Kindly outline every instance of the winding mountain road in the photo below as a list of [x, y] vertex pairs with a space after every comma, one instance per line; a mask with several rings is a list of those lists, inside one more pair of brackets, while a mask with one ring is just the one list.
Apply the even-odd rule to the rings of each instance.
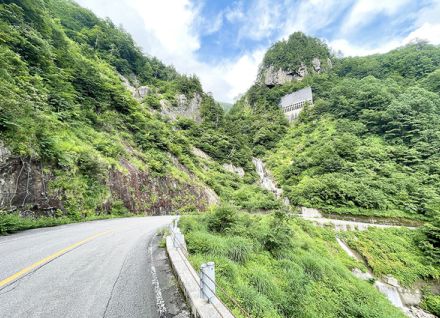
[[[170, 223], [174, 217], [166, 216], [106, 220], [66, 225], [57, 227], [31, 230], [0, 238], [0, 317], [165, 317], [164, 313], [166, 300], [162, 298], [156, 275], [152, 246], [156, 231]], [[165, 315], [170, 318], [175, 315]]]

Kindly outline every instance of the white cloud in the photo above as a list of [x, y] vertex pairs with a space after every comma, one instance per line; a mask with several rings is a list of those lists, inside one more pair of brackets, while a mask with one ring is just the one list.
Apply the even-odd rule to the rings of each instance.
[[273, 31], [277, 30], [280, 26], [281, 14], [281, 5], [275, 1], [269, 0], [256, 0], [243, 16], [242, 19], [243, 24], [239, 32], [238, 39], [247, 38], [254, 40], [259, 40], [270, 37]]
[[357, 46], [350, 43], [345, 39], [341, 38], [332, 41], [328, 43], [331, 48], [336, 52], [341, 52], [345, 56], [363, 56], [370, 55], [378, 53], [384, 53], [389, 51], [403, 44], [399, 41], [391, 41], [384, 44], [380, 46], [370, 47], [372, 46]]
[[402, 42], [403, 44], [407, 44], [414, 40], [419, 39], [425, 40], [433, 44], [440, 44], [440, 23], [437, 24], [425, 23], [409, 34]]
[[[261, 62], [264, 52], [263, 50], [256, 50], [242, 55], [234, 59], [227, 59], [215, 63], [201, 62], [195, 54], [200, 47], [200, 32], [212, 32], [221, 27], [222, 17], [218, 16], [215, 21], [197, 21], [200, 8], [194, 5], [188, 0], [162, 0], [158, 1], [132, 0], [127, 0], [119, 2], [111, 2], [103, 0], [78, 0], [79, 3], [89, 8], [102, 17], [108, 16], [117, 23], [123, 24], [125, 29], [131, 33], [138, 44], [142, 46], [147, 53], [156, 56], [168, 64], [174, 65], [179, 72], [190, 74], [197, 74], [200, 78], [205, 91], [211, 91], [217, 99], [230, 102], [239, 94], [245, 91], [255, 81], [258, 66]], [[239, 11], [229, 14], [229, 19], [235, 15], [237, 19]], [[195, 28], [200, 26], [203, 30]], [[138, 25], [142, 23], [142, 28]]]
[[283, 24], [281, 37], [285, 38], [295, 31], [302, 31], [308, 33], [312, 33], [327, 26], [337, 18], [339, 13], [343, 10], [350, 4], [351, 0], [312, 0], [308, 1], [301, 1], [298, 6], [295, 6], [293, 1], [289, 1], [289, 3], [286, 7], [287, 15], [289, 18], [282, 22]]
[[[265, 0], [256, 0], [251, 2], [237, 1], [230, 7], [213, 17], [207, 18], [201, 15], [201, 1], [197, 7], [192, 0], [122, 0], [118, 1], [98, 0], [76, 0], [81, 4], [89, 8], [102, 17], [108, 16], [117, 24], [122, 24], [126, 30], [132, 34], [136, 42], [149, 54], [156, 56], [168, 64], [173, 64], [179, 72], [199, 75], [205, 91], [212, 91], [217, 100], [230, 101], [239, 94], [244, 92], [255, 81], [259, 64], [263, 58], [267, 39], [281, 39], [298, 30], [312, 34], [332, 25], [348, 7], [352, 6], [336, 38], [328, 43], [333, 49], [342, 51], [346, 55], [366, 55], [385, 52], [407, 43], [416, 38], [426, 39], [433, 43], [440, 43], [440, 0], [433, 0], [430, 5], [414, 13], [414, 23], [409, 27], [410, 33], [400, 38], [393, 38], [384, 43], [369, 43], [357, 46], [347, 41], [347, 35], [366, 25], [379, 14], [384, 14], [394, 19], [398, 18], [398, 12], [411, 0], [384, 0], [380, 1], [360, 0], [310, 0], [306, 1], [286, 0], [281, 1]], [[234, 58], [217, 60], [213, 62], [200, 60], [196, 53], [202, 44], [201, 36], [219, 31], [223, 26], [225, 21], [236, 24], [239, 28], [238, 34], [235, 44], [240, 44], [240, 39], [251, 39], [262, 45], [252, 49], [243, 48], [243, 53]]]
[[193, 23], [198, 14], [198, 9], [192, 5], [189, 0], [164, 0], [156, 1], [130, 0], [126, 2], [128, 6], [137, 11], [143, 20], [145, 29], [145, 36], [150, 40], [152, 45], [148, 47], [153, 55], [163, 56], [165, 54], [168, 62], [176, 57], [181, 58], [185, 58], [200, 48], [200, 41], [197, 33], [192, 28]]
[[383, 0], [379, 1], [363, 0], [358, 0], [354, 5], [346, 20], [343, 24], [340, 31], [344, 34], [350, 33], [356, 31], [360, 27], [368, 23], [379, 14], [382, 13], [388, 15], [392, 15], [397, 13], [401, 8], [407, 4], [411, 0]]

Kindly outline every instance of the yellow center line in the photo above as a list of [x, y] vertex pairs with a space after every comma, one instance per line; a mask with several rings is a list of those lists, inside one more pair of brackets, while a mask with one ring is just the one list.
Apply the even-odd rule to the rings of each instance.
[[31, 265], [26, 267], [14, 274], [0, 281], [0, 288], [24, 276], [30, 272], [44, 265], [58, 257], [82, 245], [95, 239], [111, 232], [110, 230], [101, 232], [87, 238], [83, 240], [73, 244], [54, 253], [38, 261]]

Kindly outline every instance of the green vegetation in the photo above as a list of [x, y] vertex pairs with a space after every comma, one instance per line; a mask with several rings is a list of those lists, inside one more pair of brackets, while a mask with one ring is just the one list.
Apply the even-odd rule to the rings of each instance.
[[440, 217], [436, 217], [431, 223], [426, 224], [422, 230], [424, 237], [420, 245], [420, 247], [424, 252], [433, 264], [440, 265]]
[[295, 71], [303, 64], [306, 66], [311, 66], [313, 58], [318, 58], [326, 63], [325, 67], [328, 68], [327, 61], [330, 56], [329, 50], [326, 44], [319, 39], [307, 36], [300, 32], [292, 33], [287, 40], [283, 40], [274, 44], [266, 53], [264, 57], [262, 66], [260, 73], [265, 69], [272, 66], [276, 69], [280, 69], [287, 71]]
[[[250, 149], [240, 146], [240, 139], [228, 134], [224, 121], [224, 111], [212, 98], [203, 93], [199, 80], [194, 76], [184, 76], [154, 58], [144, 56], [128, 34], [108, 20], [99, 19], [89, 11], [68, 0], [27, 1], [1, 2], [0, 10], [0, 140], [17, 156], [28, 162], [38, 163], [50, 177], [46, 193], [59, 204], [60, 213], [53, 219], [19, 221], [13, 216], [5, 218], [3, 232], [14, 231], [21, 228], [85, 219], [104, 214], [123, 215], [129, 210], [134, 213], [150, 213], [150, 206], [157, 203], [159, 193], [148, 191], [147, 202], [142, 201], [138, 211], [109, 189], [109, 177], [117, 172], [126, 176], [134, 170], [147, 177], [145, 187], [155, 182], [161, 183], [175, 180], [174, 187], [180, 187], [179, 197], [167, 198], [176, 210], [191, 211], [200, 207], [198, 193], [190, 193], [206, 183], [238, 200], [247, 195], [252, 195], [244, 204], [255, 209], [269, 209], [277, 206], [274, 198], [251, 185], [255, 181], [251, 175], [244, 180], [236, 179], [214, 162], [206, 172], [191, 151], [194, 144], [208, 152], [213, 158], [223, 162], [243, 163], [250, 170]], [[183, 119], [171, 123], [156, 111], [160, 109], [160, 100], [165, 99], [174, 105], [178, 94], [184, 94], [190, 98], [196, 94], [202, 97], [201, 113], [202, 124]], [[151, 92], [141, 103], [134, 99], [119, 76], [124, 75], [133, 86], [148, 85]], [[21, 210], [34, 209], [34, 206], [23, 206]], [[28, 221], [34, 225], [18, 225]]]
[[[306, 107], [299, 120], [291, 126], [272, 152], [267, 152], [266, 161], [293, 204], [323, 208], [332, 211], [369, 215], [369, 210], [377, 215], [380, 210], [383, 215], [424, 220], [429, 219], [440, 213], [439, 165], [440, 131], [440, 98], [437, 92], [426, 89], [432, 87], [435, 77], [431, 72], [440, 65], [440, 49], [426, 44], [416, 44], [379, 56], [338, 60], [336, 69], [329, 73], [312, 76], [308, 80], [314, 92], [315, 106]], [[355, 65], [363, 69], [368, 69], [370, 59], [381, 63], [381, 72], [377, 78], [365, 73], [363, 79], [355, 69]], [[399, 64], [407, 60], [409, 56], [419, 62], [413, 65], [425, 72], [410, 72]], [[272, 94], [278, 96], [281, 89], [277, 88]]]
[[375, 228], [370, 228], [366, 231], [352, 232], [343, 232], [341, 235], [348, 245], [360, 253], [364, 258], [377, 277], [390, 274], [394, 276], [403, 286], [410, 287], [419, 280], [425, 280], [427, 281], [440, 278], [440, 268], [426, 258], [419, 245], [423, 239], [423, 235], [420, 230], [414, 230], [403, 228], [389, 228], [385, 229]]
[[[291, 218], [273, 194], [258, 187], [251, 156], [262, 156], [293, 205], [316, 207], [333, 214], [383, 217], [427, 223], [421, 230], [392, 229], [343, 234], [349, 245], [363, 254], [376, 275], [391, 274], [408, 287], [420, 279], [428, 281], [439, 279], [440, 150], [440, 48], [423, 43], [416, 43], [386, 54], [367, 57], [338, 59], [331, 56], [326, 45], [319, 40], [297, 33], [274, 45], [265, 56], [260, 74], [269, 66], [295, 72], [303, 62], [310, 69], [313, 57], [321, 58], [323, 73], [310, 72], [301, 82], [292, 82], [271, 88], [257, 82], [227, 113], [212, 97], [204, 93], [197, 77], [181, 75], [155, 58], [146, 57], [124, 30], [67, 0], [21, 0], [0, 2], [0, 139], [17, 158], [38, 166], [48, 175], [47, 195], [59, 204], [54, 217], [24, 218], [16, 211], [0, 211], [0, 235], [25, 229], [107, 217], [127, 216], [131, 213], [150, 213], [153, 205], [164, 200], [177, 212], [192, 213], [207, 206], [201, 194], [209, 186], [224, 203], [208, 214], [183, 217], [181, 225], [186, 235], [192, 263], [197, 267], [204, 261], [216, 261], [219, 282], [254, 317], [403, 317], [402, 313], [396, 309], [368, 283], [356, 279], [349, 271], [355, 267], [365, 269], [364, 265], [348, 257], [336, 244], [334, 231]], [[306, 106], [299, 119], [290, 127], [277, 103], [283, 95], [309, 85], [313, 88], [315, 104]], [[164, 105], [176, 106], [182, 93], [188, 99], [200, 96], [200, 122], [184, 118], [173, 121], [159, 113]], [[115, 178], [126, 192], [146, 195], [135, 208], [110, 188]], [[439, 296], [427, 288], [422, 307], [439, 314]], [[135, 99], [127, 88], [127, 80], [132, 87], [148, 86], [149, 94], [141, 100]], [[228, 172], [223, 166], [224, 162], [245, 168], [244, 178]], [[32, 215], [49, 215], [31, 205], [18, 208]], [[223, 298], [238, 316], [243, 316], [228, 299]], [[199, 148], [209, 156], [200, 155], [195, 148]], [[263, 215], [253, 215], [245, 212], [267, 213]], [[329, 57], [335, 66], [330, 70]], [[129, 182], [140, 186], [131, 188]]]
[[49, 227], [66, 224], [77, 222], [82, 221], [80, 222], [121, 217], [126, 217], [133, 216], [133, 214], [128, 213], [113, 215], [96, 215], [86, 216], [78, 220], [73, 219], [62, 215], [62, 211], [59, 211], [60, 217], [45, 217], [45, 216], [33, 218], [34, 217], [22, 217], [15, 213], [7, 213], [0, 210], [0, 235], [11, 234], [15, 232], [25, 230], [43, 227]]
[[[436, 252], [438, 256], [438, 235], [436, 244], [434, 239], [436, 230], [433, 225], [429, 224], [423, 229], [414, 230], [403, 228], [390, 228], [384, 229], [374, 228], [370, 228], [366, 231], [356, 232], [345, 232], [340, 234], [349, 246], [360, 253], [374, 273], [376, 277], [380, 277], [384, 275], [392, 275], [405, 287], [412, 287], [422, 282], [423, 298], [421, 305], [422, 308], [438, 316], [440, 313], [440, 295], [434, 293], [440, 279], [440, 268], [438, 265], [438, 257], [435, 257]], [[427, 241], [425, 235], [430, 236]], [[424, 252], [428, 252], [427, 256]]]
[[[338, 247], [332, 230], [315, 227], [307, 222], [296, 219], [290, 219], [282, 212], [264, 216], [251, 215], [246, 213], [240, 213], [231, 206], [221, 206], [210, 213], [198, 216], [186, 216], [181, 219], [180, 226], [185, 234], [191, 262], [197, 269], [202, 262], [213, 261], [217, 264], [216, 278], [221, 287], [238, 300], [241, 306], [254, 317], [404, 317], [403, 313], [394, 307], [369, 283], [356, 279], [351, 273], [349, 269], [363, 266], [350, 258]], [[234, 312], [237, 317], [244, 317], [243, 313], [230, 302], [229, 298], [220, 291], [219, 295]]]

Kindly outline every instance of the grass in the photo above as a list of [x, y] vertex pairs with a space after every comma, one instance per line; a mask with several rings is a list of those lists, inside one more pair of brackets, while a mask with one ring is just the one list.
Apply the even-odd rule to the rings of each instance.
[[242, 313], [226, 294], [233, 296], [252, 317], [339, 317], [394, 317], [404, 318], [403, 314], [389, 303], [370, 283], [358, 280], [349, 271], [355, 267], [363, 267], [360, 263], [350, 258], [338, 247], [333, 229], [317, 228], [303, 220], [287, 218], [280, 213], [274, 213], [267, 215], [253, 215], [237, 212], [232, 216], [228, 214], [229, 219], [233, 218], [227, 228], [220, 228], [211, 225], [216, 223], [216, 217], [224, 217], [224, 214], [215, 211], [204, 215], [184, 216], [180, 222], [180, 227], [185, 234], [191, 262], [195, 268], [208, 261], [214, 261], [216, 265], [216, 277], [218, 283], [225, 292], [220, 292], [219, 296], [237, 317], [245, 317]]
[[429, 262], [420, 249], [418, 243], [421, 239], [421, 234], [419, 230], [412, 230], [404, 228], [388, 228], [384, 229], [376, 228], [370, 228], [366, 231], [353, 232], [343, 232], [341, 235], [350, 247], [358, 251], [364, 258], [376, 276], [392, 274], [403, 286], [410, 287], [418, 281], [425, 280], [440, 279], [440, 269]]
[[60, 217], [37, 217], [39, 218], [22, 217], [17, 214], [5, 214], [0, 211], [0, 235], [5, 235], [14, 233], [20, 231], [37, 228], [46, 227], [50, 227], [67, 224], [97, 220], [126, 217], [135, 216], [134, 214], [116, 215], [111, 214], [101, 215], [92, 215], [85, 217], [81, 219], [73, 219], [66, 216]]

